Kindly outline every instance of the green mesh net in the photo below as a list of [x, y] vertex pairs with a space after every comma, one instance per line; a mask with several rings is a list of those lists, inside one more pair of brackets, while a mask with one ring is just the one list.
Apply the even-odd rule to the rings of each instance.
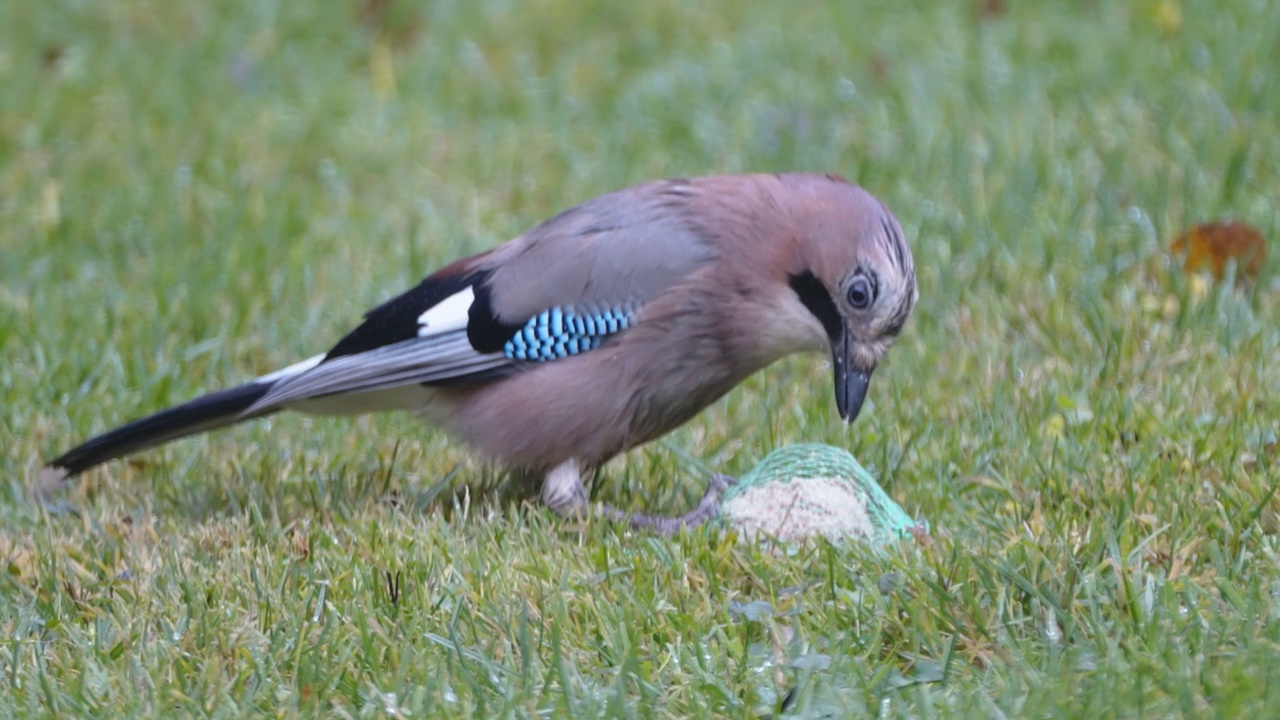
[[822, 444], [794, 444], [771, 452], [722, 496], [720, 511], [722, 520], [738, 530], [746, 537], [756, 537], [761, 533], [786, 542], [819, 535], [833, 539], [852, 539], [872, 545], [881, 545], [911, 536], [918, 525], [878, 484], [851, 454], [839, 448]]

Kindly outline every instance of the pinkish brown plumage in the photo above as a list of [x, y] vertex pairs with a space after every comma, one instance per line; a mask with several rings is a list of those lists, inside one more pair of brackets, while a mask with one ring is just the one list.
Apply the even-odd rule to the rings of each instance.
[[[414, 288], [376, 308], [329, 352], [236, 388], [208, 395], [95, 437], [49, 463], [44, 479], [57, 479], [163, 442], [287, 409], [333, 414], [403, 409], [418, 412], [486, 457], [527, 475], [544, 476], [543, 500], [563, 515], [579, 512], [587, 505], [580, 472], [680, 426], [746, 378], [789, 353], [828, 350], [833, 361], [838, 411], [849, 422], [858, 414], [872, 372], [910, 315], [917, 293], [911, 254], [895, 217], [872, 195], [834, 175], [795, 174], [723, 176], [647, 183], [588, 200], [490, 251], [449, 264]], [[637, 515], [632, 522], [670, 529], [704, 518], [698, 512], [668, 523]]]

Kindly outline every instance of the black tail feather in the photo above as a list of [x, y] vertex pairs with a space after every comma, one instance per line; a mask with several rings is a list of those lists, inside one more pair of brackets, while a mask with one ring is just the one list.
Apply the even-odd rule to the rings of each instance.
[[268, 392], [273, 384], [268, 382], [249, 384], [205, 395], [189, 402], [131, 422], [92, 438], [49, 462], [42, 474], [42, 478], [59, 480], [77, 474], [108, 461], [187, 436], [205, 432], [276, 412], [279, 408], [267, 408], [247, 416], [242, 413]]

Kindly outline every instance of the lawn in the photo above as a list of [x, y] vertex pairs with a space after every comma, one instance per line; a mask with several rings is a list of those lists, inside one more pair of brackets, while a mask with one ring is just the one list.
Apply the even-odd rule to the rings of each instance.
[[[1168, 252], [1174, 237], [1195, 222], [1234, 217], [1280, 238], [1280, 4], [1264, 0], [1097, 2], [600, 2], [480, 0], [292, 2], [7, 0], [0, 7], [0, 565], [0, 716], [501, 716], [1266, 717], [1280, 705], [1280, 351], [1280, 286], [1271, 273], [1241, 287], [1189, 278]], [[776, 553], [713, 530], [660, 539], [597, 520], [570, 523], [493, 491], [500, 477], [440, 434], [403, 415], [334, 420], [287, 415], [153, 451], [87, 474], [45, 505], [28, 492], [44, 459], [111, 425], [322, 352], [372, 307], [451, 259], [495, 245], [559, 210], [607, 190], [658, 177], [800, 169], [839, 171], [881, 197], [901, 220], [916, 254], [921, 300], [852, 428], [838, 422], [823, 357], [794, 357], [755, 377], [679, 431], [606, 467], [596, 496], [625, 507], [674, 512], [692, 505], [711, 471], [744, 473], [776, 446], [821, 441], [850, 449], [934, 538], [884, 551], [819, 542]]]

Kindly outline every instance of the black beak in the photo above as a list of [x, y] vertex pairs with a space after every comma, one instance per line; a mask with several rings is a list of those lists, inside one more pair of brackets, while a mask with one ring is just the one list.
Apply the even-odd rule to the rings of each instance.
[[846, 331], [842, 330], [837, 338], [832, 338], [832, 355], [835, 385], [836, 405], [841, 418], [847, 423], [852, 423], [859, 413], [864, 401], [874, 367], [866, 368], [855, 366], [852, 360], [852, 344]]

